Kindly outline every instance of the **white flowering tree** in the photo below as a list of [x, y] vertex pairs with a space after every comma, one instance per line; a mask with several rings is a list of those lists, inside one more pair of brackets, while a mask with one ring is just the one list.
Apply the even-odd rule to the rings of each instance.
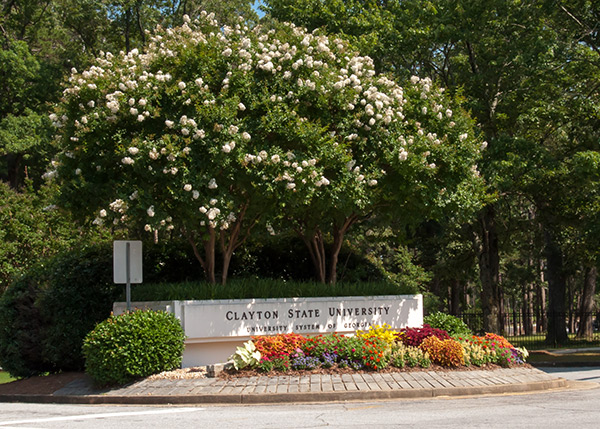
[[[310, 33], [287, 23], [274, 29], [220, 26], [210, 15], [202, 14], [199, 19], [174, 29], [157, 29], [144, 53], [102, 54], [89, 69], [81, 73], [73, 70], [61, 105], [52, 117], [63, 149], [48, 176], [58, 175], [61, 182], [63, 203], [75, 212], [87, 214], [96, 223], [111, 222], [116, 225], [139, 223], [156, 238], [166, 230], [183, 234], [190, 243], [210, 282], [215, 282], [215, 248], [219, 246], [223, 257], [221, 282], [225, 284], [232, 254], [261, 219], [265, 222], [289, 221], [309, 247], [319, 280], [334, 283], [338, 252], [350, 226], [380, 207], [439, 207], [456, 203], [464, 205], [468, 198], [460, 198], [476, 181], [476, 171], [472, 169], [477, 152], [467, 119], [452, 112], [440, 93], [426, 80], [413, 79], [405, 88], [375, 73], [371, 59], [355, 55], [344, 41]], [[325, 250], [328, 237], [334, 241], [328, 263]]]

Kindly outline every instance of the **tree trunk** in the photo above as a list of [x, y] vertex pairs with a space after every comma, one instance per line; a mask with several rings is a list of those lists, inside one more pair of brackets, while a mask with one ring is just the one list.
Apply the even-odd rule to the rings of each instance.
[[337, 266], [339, 258], [339, 254], [342, 247], [345, 234], [352, 224], [355, 222], [356, 218], [355, 216], [350, 216], [344, 220], [344, 222], [341, 227], [334, 225], [333, 236], [333, 242], [329, 262], [327, 283], [332, 285], [336, 284], [337, 278]]
[[566, 302], [566, 281], [563, 269], [563, 256], [561, 250], [550, 231], [544, 230], [545, 242], [545, 249], [547, 261], [547, 269], [546, 273], [547, 277], [549, 293], [548, 318], [548, 327], [546, 339], [546, 344], [554, 346], [566, 343], [569, 339], [566, 330], [566, 313], [565, 308]]
[[326, 281], [326, 258], [323, 237], [321, 232], [318, 228], [309, 235], [303, 230], [296, 227], [296, 231], [303, 241], [308, 249], [315, 272], [315, 277], [317, 281], [324, 284]]
[[533, 322], [534, 309], [533, 304], [533, 284], [526, 284], [524, 287], [524, 299], [522, 307], [523, 317], [523, 326], [525, 335], [531, 335], [534, 333]]
[[208, 239], [204, 242], [205, 254], [205, 272], [206, 280], [211, 284], [216, 284], [215, 269], [215, 256], [216, 234], [215, 230], [212, 226], [208, 228], [209, 235]]
[[543, 268], [543, 261], [539, 260], [537, 265], [540, 282], [537, 286], [537, 294], [536, 292], [538, 314], [537, 321], [537, 332], [540, 333], [545, 332], [547, 328], [547, 321], [546, 292], [546, 288], [544, 287], [545, 279]]
[[460, 282], [458, 279], [454, 279], [451, 281], [450, 292], [450, 301], [449, 310], [450, 314], [455, 316], [461, 313], [461, 293], [463, 290]]
[[596, 289], [597, 273], [597, 266], [585, 267], [583, 290], [581, 296], [581, 304], [579, 310], [579, 327], [577, 333], [577, 338], [591, 338], [593, 335], [593, 322], [594, 298]]
[[482, 288], [481, 297], [481, 302], [483, 313], [483, 327], [486, 332], [501, 333], [500, 317], [499, 274], [499, 264], [498, 239], [495, 222], [495, 210], [493, 205], [488, 205], [479, 216], [478, 258]]
[[208, 228], [209, 237], [203, 242], [204, 248], [204, 256], [200, 253], [193, 233], [184, 228], [183, 230], [184, 234], [192, 248], [195, 256], [202, 266], [204, 272], [205, 278], [209, 283], [214, 284], [216, 283], [215, 272], [215, 233], [214, 228]]

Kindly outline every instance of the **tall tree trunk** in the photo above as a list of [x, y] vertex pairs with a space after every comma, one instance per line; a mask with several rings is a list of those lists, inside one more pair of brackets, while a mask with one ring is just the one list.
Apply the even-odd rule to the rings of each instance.
[[319, 229], [313, 230], [311, 234], [300, 228], [296, 228], [296, 232], [301, 238], [309, 251], [309, 254], [315, 270], [315, 277], [318, 282], [322, 283], [326, 283], [326, 259], [325, 248], [322, 234]]
[[203, 269], [205, 278], [209, 283], [214, 284], [216, 283], [215, 270], [215, 248], [216, 236], [214, 228], [209, 228], [208, 231], [209, 237], [203, 242], [204, 248], [204, 257], [198, 248], [193, 232], [191, 232], [184, 228], [183, 231], [185, 236], [192, 247], [195, 257], [200, 263]]
[[495, 210], [493, 205], [489, 205], [479, 214], [478, 249], [478, 256], [481, 285], [482, 283], [481, 302], [483, 313], [483, 327], [486, 332], [501, 333], [500, 314], [499, 273], [499, 264], [498, 241], [495, 220]]
[[331, 253], [329, 261], [328, 274], [327, 282], [333, 286], [337, 280], [337, 265], [344, 238], [347, 231], [358, 218], [356, 215], [352, 215], [346, 218], [341, 226], [334, 225], [333, 236], [333, 244], [331, 249]]
[[577, 334], [577, 338], [591, 338], [593, 334], [593, 322], [594, 298], [596, 289], [597, 275], [597, 266], [585, 267], [583, 290], [581, 296], [581, 304], [579, 310], [579, 328]]
[[[222, 261], [223, 263], [221, 281], [222, 285], [225, 285], [227, 280], [230, 263], [233, 255], [236, 249], [245, 242], [249, 235], [250, 231], [254, 225], [257, 219], [252, 220], [248, 225], [246, 232], [242, 235], [242, 226], [245, 219], [247, 210], [249, 206], [249, 203], [245, 203], [241, 208], [235, 221], [230, 230], [222, 230], [220, 234], [220, 240], [222, 255]], [[226, 240], [226, 231], [229, 231], [229, 241]]]
[[548, 317], [548, 327], [546, 339], [546, 343], [553, 346], [566, 343], [569, 339], [566, 330], [566, 281], [563, 269], [563, 257], [561, 249], [550, 231], [544, 230], [545, 242], [545, 250], [547, 261], [547, 268], [546, 275], [548, 283], [549, 294]]
[[461, 282], [457, 279], [452, 279], [450, 286], [450, 302], [449, 309], [451, 315], [456, 315], [460, 314], [461, 310], [461, 297], [463, 290], [461, 286]]

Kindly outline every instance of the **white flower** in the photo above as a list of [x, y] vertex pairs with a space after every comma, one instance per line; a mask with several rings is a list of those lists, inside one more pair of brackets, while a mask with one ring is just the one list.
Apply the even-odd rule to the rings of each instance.
[[174, 122], [170, 120], [165, 120], [165, 124], [168, 128], [172, 128], [174, 124]]
[[480, 147], [481, 151], [482, 150], [486, 149], [488, 145], [487, 141], [483, 141]]
[[211, 189], [216, 189], [218, 186], [215, 178], [213, 178], [209, 181], [208, 188]]
[[238, 108], [241, 112], [242, 111], [246, 110], [246, 106], [242, 103], [241, 102], [238, 104]]
[[445, 113], [447, 114], [445, 115], [449, 118], [452, 117], [453, 112], [451, 111], [453, 110], [447, 109]]
[[276, 154], [272, 156], [271, 159], [272, 162], [275, 163], [275, 164], [280, 162], [280, 156]]
[[199, 211], [204, 214], [207, 213], [207, 209], [203, 206], [199, 208]]
[[139, 151], [140, 150], [136, 147], [130, 147], [128, 150], [128, 152], [132, 155], [136, 155]]
[[182, 81], [181, 80], [178, 84], [179, 89], [184, 90], [186, 87], [186, 83]]
[[144, 121], [145, 117], [145, 116], [141, 114], [137, 116], [137, 121], [140, 122]]
[[142, 107], [146, 106], [147, 102], [145, 99], [140, 99], [138, 102], [138, 104]]
[[203, 84], [203, 79], [201, 78], [197, 78], [195, 81], [196, 85], [198, 86], [202, 86]]
[[145, 231], [150, 232], [152, 231], [152, 227], [148, 224], [147, 223], [144, 227]]
[[287, 182], [286, 188], [289, 189], [294, 189], [296, 186], [296, 184], [292, 182], [288, 183]]
[[195, 191], [192, 191], [192, 195], [193, 199], [198, 199], [200, 194], [199, 193], [197, 190], [193, 190]]
[[221, 149], [223, 151], [221, 152], [227, 153], [231, 152], [232, 149], [230, 145], [228, 144], [224, 144], [226, 145], [223, 145]]
[[228, 57], [232, 54], [232, 52], [231, 47], [230, 49], [229, 47], [225, 49], [222, 53], [223, 56]]
[[147, 213], [149, 217], [154, 217], [155, 214], [154, 207], [153, 205], [151, 206], [147, 209]]
[[192, 185], [190, 184], [185, 184], [183, 188], [186, 192], [188, 192], [192, 190]]
[[131, 107], [132, 106], [135, 104], [135, 100], [134, 98], [130, 98], [128, 101], [128, 103]]
[[135, 161], [132, 158], [128, 157], [124, 157], [121, 161], [122, 163], [126, 165], [130, 165], [134, 164]]
[[107, 216], [107, 211], [105, 209], [101, 209], [99, 213], [99, 215], [102, 219], [103, 218]]
[[462, 133], [464, 134], [459, 135], [459, 140], [461, 141], [465, 140], [468, 136], [468, 134], [466, 133]]
[[398, 156], [398, 158], [400, 161], [404, 161], [406, 160], [408, 156], [408, 152], [404, 151], [406, 150], [401, 150]]
[[411, 83], [415, 84], [419, 82], [419, 80], [420, 80], [418, 76], [414, 76], [413, 74], [410, 79]]
[[80, 168], [77, 168], [75, 171], [75, 175], [81, 175], [82, 171]]
[[207, 213], [207, 216], [209, 220], [213, 220], [220, 214], [220, 210], [217, 208], [213, 208], [210, 208]]
[[243, 132], [242, 135], [242, 139], [247, 140], [245, 141], [249, 141], [251, 139], [251, 135], [249, 133], [245, 132]]
[[378, 182], [377, 181], [376, 179], [372, 179], [368, 181], [368, 185], [371, 186], [376, 186]]
[[427, 114], [427, 107], [423, 107], [422, 110], [422, 114]]
[[218, 200], [213, 198], [213, 200], [212, 198], [209, 202], [210, 205], [216, 205], [218, 201]]
[[93, 108], [95, 107], [95, 101], [92, 100], [87, 103], [88, 107]]
[[182, 128], [181, 131], [182, 135], [187, 136], [189, 135], [189, 130], [186, 128]]

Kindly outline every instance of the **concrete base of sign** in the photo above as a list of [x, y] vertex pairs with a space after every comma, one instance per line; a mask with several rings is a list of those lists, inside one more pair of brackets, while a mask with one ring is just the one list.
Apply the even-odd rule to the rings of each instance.
[[[173, 313], [181, 322], [187, 337], [182, 365], [184, 367], [207, 365], [224, 362], [235, 352], [236, 348], [253, 336], [292, 332], [307, 335], [312, 335], [335, 332], [352, 335], [356, 330], [367, 330], [369, 326], [387, 324], [396, 329], [421, 326], [423, 322], [423, 307], [421, 295], [395, 295], [390, 296], [301, 298], [192, 301], [175, 301], [133, 302], [131, 308], [161, 310]], [[126, 303], [118, 302], [113, 305], [113, 313], [120, 314], [126, 311]]]

